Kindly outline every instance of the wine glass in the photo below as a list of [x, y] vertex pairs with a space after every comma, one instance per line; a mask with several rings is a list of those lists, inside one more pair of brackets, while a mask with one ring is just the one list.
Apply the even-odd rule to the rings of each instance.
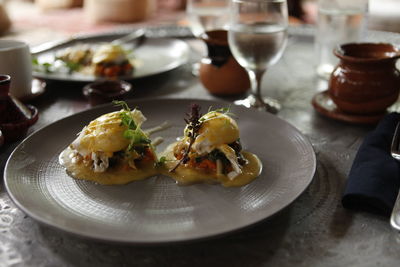
[[[187, 2], [186, 11], [189, 23], [189, 26], [193, 34], [197, 38], [202, 38], [208, 31], [219, 30], [227, 30], [229, 21], [229, 0], [188, 0]], [[193, 67], [193, 74], [197, 76], [200, 65], [199, 63], [195, 63]]]
[[280, 105], [276, 100], [266, 97], [262, 97], [261, 92], [261, 81], [266, 69], [277, 62], [282, 55], [287, 41], [288, 13], [287, 4], [286, 0], [232, 0], [230, 8], [230, 20], [228, 38], [229, 45], [233, 55], [240, 65], [247, 70], [251, 83], [251, 93], [246, 99], [235, 101], [235, 104], [243, 105], [247, 107], [251, 107], [270, 112], [275, 114], [279, 111]]

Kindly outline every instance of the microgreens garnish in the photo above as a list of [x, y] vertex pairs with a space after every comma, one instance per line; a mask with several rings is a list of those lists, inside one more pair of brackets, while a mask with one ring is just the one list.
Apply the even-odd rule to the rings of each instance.
[[163, 156], [157, 161], [156, 166], [160, 167], [164, 165], [167, 160], [165, 156]]
[[33, 58], [32, 59], [32, 64], [34, 68], [38, 71], [44, 71], [46, 73], [51, 73], [53, 72], [51, 68], [52, 68], [52, 64], [47, 62], [40, 63], [38, 59], [35, 57]]
[[130, 111], [130, 109], [127, 103], [124, 101], [113, 100], [112, 103], [116, 106], [120, 106], [126, 111]]
[[215, 112], [222, 113], [226, 115], [232, 116], [235, 114], [231, 112], [230, 113], [231, 108], [230, 104], [229, 107], [225, 107], [216, 109], [213, 110], [213, 108], [211, 105], [208, 109], [208, 112], [206, 113]]
[[41, 62], [35, 57], [33, 58], [32, 59], [32, 64], [35, 69], [36, 70], [41, 72], [50, 73], [54, 73], [57, 68], [57, 62], [62, 62], [62, 63], [67, 69], [69, 74], [71, 74], [74, 72], [78, 71], [82, 68], [82, 64], [70, 61], [67, 61], [63, 59], [59, 58], [54, 58], [56, 59], [52, 63], [48, 62]]
[[37, 58], [36, 57], [32, 57], [32, 64], [35, 65], [39, 65], [39, 62]]
[[68, 69], [68, 73], [71, 74], [76, 71], [78, 71], [82, 68], [82, 64], [70, 61], [67, 61], [63, 60], [63, 62], [67, 68]]
[[187, 128], [187, 130], [186, 134], [189, 139], [189, 144], [185, 151], [184, 152], [183, 156], [173, 169], [170, 170], [170, 172], [174, 172], [179, 166], [179, 165], [187, 163], [190, 159], [189, 157], [189, 153], [193, 144], [195, 140], [199, 134], [199, 131], [202, 123], [200, 120], [201, 116], [200, 111], [200, 106], [196, 104], [192, 104], [191, 106], [191, 110], [190, 114], [185, 114], [189, 117], [184, 119], [187, 125], [186, 130]]
[[220, 108], [213, 110], [213, 107], [211, 106], [209, 106], [208, 111], [207, 113], [211, 112], [215, 112], [226, 113], [230, 111], [230, 106], [228, 107]]
[[128, 151], [132, 150], [135, 145], [150, 145], [151, 141], [141, 129], [140, 127], [141, 126], [136, 124], [131, 114], [131, 111], [129, 107], [126, 102], [122, 101], [113, 101], [114, 106], [115, 105], [120, 106], [124, 109], [120, 112], [121, 121], [121, 125], [125, 125], [128, 129], [123, 132], [123, 134], [124, 138], [129, 139], [130, 143], [128, 147]]
[[130, 129], [125, 130], [123, 134], [124, 138], [131, 140], [129, 145], [128, 150], [130, 150], [132, 149], [134, 145], [140, 145], [138, 144], [144, 145], [148, 144], [147, 145], [151, 143], [151, 140], [146, 137], [139, 127], [134, 130]]

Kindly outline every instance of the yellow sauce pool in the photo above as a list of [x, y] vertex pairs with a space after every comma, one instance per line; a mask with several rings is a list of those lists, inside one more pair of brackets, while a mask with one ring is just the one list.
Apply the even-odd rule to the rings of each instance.
[[66, 168], [68, 174], [73, 178], [91, 181], [104, 185], [120, 185], [129, 183], [134, 181], [141, 180], [160, 174], [167, 176], [173, 179], [180, 185], [189, 185], [198, 183], [221, 184], [226, 187], [236, 187], [243, 186], [249, 183], [259, 176], [262, 170], [262, 164], [258, 157], [250, 152], [242, 151], [242, 155], [249, 162], [242, 167], [242, 173], [237, 176], [232, 180], [225, 175], [218, 175], [214, 173], [209, 173], [194, 169], [191, 169], [181, 165], [173, 172], [169, 172], [178, 162], [173, 155], [172, 149], [175, 144], [171, 144], [162, 154], [167, 160], [163, 167], [155, 168], [153, 163], [141, 167], [139, 170], [118, 168], [114, 167], [104, 172], [94, 172], [90, 166], [84, 165], [82, 161], [78, 163], [73, 162], [74, 152], [68, 147], [60, 154], [59, 159], [60, 164]]
[[149, 177], [153, 176], [159, 173], [154, 167], [153, 163], [141, 167], [140, 169], [136, 170], [129, 168], [130, 169], [116, 168], [111, 168], [103, 172], [94, 172], [90, 166], [85, 166], [82, 161], [78, 163], [73, 162], [73, 158], [74, 152], [68, 147], [60, 154], [59, 159], [60, 164], [66, 168], [68, 174], [74, 178], [92, 181], [105, 185], [113, 185], [126, 184], [133, 181], [142, 180]]
[[167, 161], [166, 161], [165, 166], [161, 171], [162, 174], [168, 176], [177, 181], [178, 184], [183, 185], [188, 185], [198, 183], [208, 183], [212, 184], [219, 183], [226, 187], [236, 187], [245, 185], [249, 183], [259, 176], [262, 170], [262, 164], [257, 156], [249, 152], [243, 151], [241, 152], [244, 157], [248, 162], [247, 164], [242, 167], [242, 173], [237, 176], [231, 181], [226, 175], [218, 175], [214, 173], [209, 173], [203, 172], [199, 170], [193, 169], [188, 168], [182, 165], [177, 168], [174, 172], [169, 172], [178, 162], [175, 158], [172, 151], [175, 144], [171, 144], [167, 148], [162, 155], [166, 157]]

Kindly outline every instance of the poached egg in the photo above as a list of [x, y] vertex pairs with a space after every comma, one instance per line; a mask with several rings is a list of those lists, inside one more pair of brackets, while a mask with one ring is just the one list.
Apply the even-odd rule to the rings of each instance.
[[[216, 149], [223, 153], [230, 163], [233, 170], [227, 174], [229, 179], [233, 179], [242, 173], [241, 167], [238, 161], [236, 153], [234, 149], [228, 145], [238, 140], [240, 135], [238, 126], [235, 120], [226, 114], [216, 111], [212, 111], [207, 113], [200, 118], [201, 124], [197, 137], [192, 145], [191, 152], [197, 156], [202, 156], [212, 152], [212, 151]], [[190, 130], [187, 125], [184, 132], [185, 137], [182, 141], [188, 143], [189, 139], [188, 134]]]
[[94, 64], [99, 64], [107, 62], [111, 62], [117, 64], [121, 63], [127, 60], [127, 57], [126, 52], [121, 46], [117, 45], [107, 44], [103, 44], [105, 45], [101, 45], [98, 49], [96, 49], [93, 55], [92, 62]]
[[[83, 129], [75, 140], [71, 143], [70, 148], [77, 152], [81, 156], [84, 158], [89, 156], [93, 159], [94, 163], [93, 167], [95, 172], [103, 172], [109, 167], [108, 159], [112, 157], [114, 153], [126, 149], [130, 143], [129, 139], [124, 137], [124, 133], [127, 129], [127, 126], [121, 124], [121, 111], [114, 112], [105, 114], [92, 121], [86, 126]], [[140, 126], [146, 119], [141, 111], [134, 109], [130, 114], [136, 125]]]

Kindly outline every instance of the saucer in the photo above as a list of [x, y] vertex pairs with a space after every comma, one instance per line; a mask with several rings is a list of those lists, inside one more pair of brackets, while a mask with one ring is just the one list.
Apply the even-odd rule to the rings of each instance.
[[29, 116], [25, 120], [13, 122], [4, 123], [0, 124], [1, 131], [4, 139], [3, 140], [4, 143], [10, 143], [18, 140], [23, 138], [26, 134], [28, 130], [28, 128], [35, 124], [37, 122], [38, 118], [38, 109], [32, 105], [28, 105], [24, 106], [24, 104], [21, 104], [18, 100], [14, 100], [18, 102], [15, 103], [19, 103], [21, 108], [23, 107], [26, 112], [29, 112]]
[[359, 124], [377, 124], [380, 120], [386, 113], [367, 115], [347, 114], [337, 108], [336, 104], [332, 101], [328, 93], [328, 90], [317, 93], [312, 100], [312, 104], [316, 111], [325, 116], [333, 119], [350, 123]]
[[32, 79], [32, 84], [31, 93], [23, 97], [19, 98], [20, 101], [24, 103], [28, 102], [33, 99], [41, 95], [45, 92], [46, 84], [47, 83], [43, 80], [35, 78]]

